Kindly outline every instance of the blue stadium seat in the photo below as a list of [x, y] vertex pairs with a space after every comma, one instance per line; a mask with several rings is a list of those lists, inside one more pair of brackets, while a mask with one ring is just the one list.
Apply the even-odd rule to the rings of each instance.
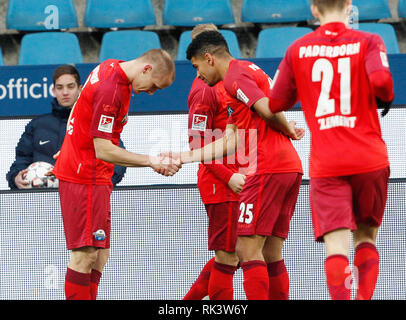
[[[233, 31], [229, 30], [219, 30], [226, 40], [229, 47], [230, 52], [232, 56], [238, 59], [240, 59], [241, 58], [241, 54], [239, 45], [238, 40], [235, 33]], [[177, 56], [176, 60], [186, 60], [186, 54], [187, 48], [189, 45], [191, 41], [191, 31], [184, 31], [181, 35], [180, 37]]]
[[9, 0], [8, 10], [6, 17], [6, 25], [8, 29], [12, 29], [26, 31], [40, 31], [52, 29], [65, 29], [78, 27], [77, 18], [73, 0], [37, 0], [33, 1], [21, 0]]
[[388, 54], [396, 54], [400, 53], [400, 50], [395, 30], [391, 24], [381, 23], [359, 23], [359, 30], [379, 34], [383, 40], [385, 44]]
[[352, 0], [352, 4], [358, 8], [359, 18], [358, 16], [359, 21], [376, 20], [392, 17], [389, 6], [387, 0]]
[[401, 18], [406, 18], [406, 0], [399, 0], [398, 5], [398, 16]]
[[121, 0], [117, 1], [105, 0], [87, 0], [86, 4], [86, 8], [84, 16], [84, 24], [89, 27], [102, 28], [122, 28], [139, 27], [149, 25], [156, 25], [156, 20], [154, 10], [151, 0]]
[[128, 61], [136, 58], [150, 49], [161, 48], [161, 45], [159, 37], [156, 33], [151, 31], [129, 30], [122, 30], [120, 31], [113, 31], [105, 33], [102, 40], [99, 61], [101, 62], [108, 59], [116, 59]]
[[83, 63], [82, 55], [78, 39], [76, 35], [72, 33], [56, 32], [43, 32], [39, 33], [25, 34], [22, 39], [19, 57], [19, 65], [57, 64]]
[[256, 53], [256, 58], [279, 58], [284, 57], [285, 53], [287, 49], [294, 41], [303, 36], [313, 31], [311, 28], [303, 27], [278, 27], [276, 28], [270, 28], [260, 31], [258, 38]]
[[211, 23], [218, 25], [233, 23], [235, 22], [231, 4], [229, 0], [212, 0], [208, 1], [196, 0], [165, 0], [162, 16], [163, 22], [164, 25], [183, 26], [195, 26], [196, 24], [207, 23]]
[[264, 23], [283, 23], [303, 21], [313, 19], [309, 4], [306, 0], [291, 0], [287, 1], [275, 0], [244, 0], [242, 6], [241, 22]]

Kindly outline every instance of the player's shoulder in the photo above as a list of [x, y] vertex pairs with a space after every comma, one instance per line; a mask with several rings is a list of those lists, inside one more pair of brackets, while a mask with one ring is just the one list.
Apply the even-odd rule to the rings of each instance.
[[203, 80], [198, 77], [196, 77], [193, 82], [191, 87], [190, 92], [197, 92], [201, 90], [203, 88], [207, 86], [208, 86]]
[[304, 44], [315, 41], [316, 38], [317, 40], [319, 36], [316, 29], [296, 39], [289, 45], [288, 50], [290, 50], [293, 48], [301, 46]]
[[119, 63], [124, 61], [122, 61], [117, 59], [108, 59], [104, 61], [99, 64], [101, 66], [108, 68], [117, 68]]
[[102, 80], [108, 79], [112, 77], [112, 75], [119, 75], [120, 73], [120, 68], [119, 63], [123, 61], [115, 59], [109, 59], [100, 63], [97, 68], [98, 68], [98, 75], [101, 80], [104, 79]]
[[379, 42], [383, 42], [383, 41], [380, 35], [378, 34], [362, 30], [356, 29], [351, 29], [351, 34], [356, 38], [361, 40], [365, 40], [368, 42], [376, 43]]
[[230, 62], [228, 71], [227, 72], [224, 79], [224, 86], [227, 88], [231, 85], [238, 79], [249, 73], [250, 65], [255, 65], [251, 62], [246, 60], [239, 60], [235, 59]]
[[237, 75], [244, 71], [245, 71], [249, 70], [249, 66], [253, 64], [253, 62], [247, 60], [243, 60], [235, 59], [231, 61], [230, 64], [229, 70], [231, 71], [231, 75]]
[[188, 99], [189, 103], [189, 108], [190, 108], [197, 104], [199, 105], [203, 104], [205, 105], [209, 105], [213, 104], [217, 102], [216, 100], [217, 90], [216, 86], [210, 86], [207, 84], [201, 79], [197, 77], [196, 77], [194, 81], [190, 90]]

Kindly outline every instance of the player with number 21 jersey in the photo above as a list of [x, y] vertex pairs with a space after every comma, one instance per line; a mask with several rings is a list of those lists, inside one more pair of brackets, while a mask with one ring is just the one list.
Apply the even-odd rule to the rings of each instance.
[[[372, 171], [389, 166], [386, 146], [381, 137], [381, 132], [374, 95], [385, 101], [393, 101], [393, 90], [380, 90], [381, 83], [390, 77], [388, 61], [384, 44], [379, 36], [349, 29], [342, 23], [331, 23], [320, 28], [293, 43], [289, 48], [275, 75], [271, 94], [272, 100], [271, 111], [275, 113], [289, 108], [299, 99], [312, 136], [310, 167], [310, 177], [318, 177], [339, 176]], [[371, 87], [370, 82], [377, 84]]]
[[392, 80], [385, 46], [379, 35], [351, 29], [345, 24], [346, 15], [351, 5], [351, 1], [334, 1], [326, 2], [313, 0], [312, 11], [314, 16], [320, 19], [321, 25], [317, 30], [295, 41], [289, 48], [275, 75], [270, 96], [269, 109], [274, 113], [289, 109], [299, 99], [311, 134], [310, 175], [310, 199], [314, 232], [316, 241], [324, 241], [326, 248], [325, 272], [327, 284], [331, 298], [337, 300], [349, 300], [351, 296], [350, 289], [346, 284], [349, 266], [350, 232], [352, 232], [355, 251], [354, 266], [361, 279], [358, 286], [356, 299], [363, 300], [371, 299], [374, 291], [379, 269], [379, 256], [375, 243], [378, 229], [382, 222], [387, 198], [388, 181], [390, 172], [386, 145], [382, 138], [376, 103], [390, 105], [394, 97]]

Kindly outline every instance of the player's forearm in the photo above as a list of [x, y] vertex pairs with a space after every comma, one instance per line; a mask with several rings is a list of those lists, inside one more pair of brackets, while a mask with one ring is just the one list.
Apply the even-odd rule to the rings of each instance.
[[151, 167], [151, 158], [147, 155], [135, 154], [119, 147], [107, 140], [101, 139], [95, 139], [94, 141], [96, 156], [96, 158], [117, 165], [128, 167]]
[[234, 130], [230, 129], [231, 130], [226, 130], [226, 134], [222, 138], [218, 139], [202, 148], [196, 149], [189, 151], [181, 153], [181, 157], [182, 163], [201, 162], [206, 162], [221, 158], [235, 152], [238, 143], [236, 134]]
[[282, 112], [274, 113], [270, 110], [269, 105], [269, 98], [262, 98], [255, 103], [253, 107], [259, 116], [264, 120], [274, 129], [281, 132], [286, 135], [289, 135], [290, 131], [288, 122]]
[[373, 90], [375, 96], [383, 101], [387, 102], [391, 102], [394, 98], [393, 85], [393, 80], [391, 75], [389, 72], [380, 70], [382, 71], [377, 71], [370, 74], [369, 76], [369, 80]]
[[282, 112], [278, 113], [275, 113], [273, 117], [269, 120], [268, 119], [268, 124], [274, 129], [281, 132], [286, 135], [289, 135], [290, 133], [289, 126], [288, 122]]

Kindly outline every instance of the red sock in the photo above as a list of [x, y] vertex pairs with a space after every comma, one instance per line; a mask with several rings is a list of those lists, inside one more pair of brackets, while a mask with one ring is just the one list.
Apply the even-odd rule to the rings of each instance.
[[90, 277], [90, 290], [91, 300], [96, 300], [97, 295], [98, 291], [98, 287], [102, 273], [99, 271], [95, 269], [92, 269]]
[[241, 267], [243, 271], [244, 279], [243, 285], [245, 292], [247, 300], [268, 300], [269, 283], [269, 279], [267, 270], [267, 266], [265, 262], [260, 260], [254, 260], [250, 261], [241, 263]]
[[202, 270], [199, 276], [183, 299], [184, 300], [201, 300], [206, 296], [208, 295], [208, 287], [210, 276], [211, 271], [214, 263], [215, 262], [215, 258], [213, 257], [212, 259], [208, 261]]
[[65, 279], [65, 295], [67, 300], [90, 300], [90, 273], [81, 273], [73, 270], [67, 267], [67, 271]]
[[289, 276], [285, 265], [283, 260], [273, 262], [267, 264], [267, 268], [269, 277], [269, 300], [289, 300]]
[[351, 277], [348, 273], [349, 267], [349, 262], [347, 256], [337, 254], [329, 256], [325, 261], [325, 270], [327, 282], [328, 289], [332, 300], [350, 300], [351, 286]]
[[210, 300], [233, 300], [233, 278], [234, 274], [237, 269], [237, 267], [216, 262], [215, 261], [213, 267], [211, 271], [208, 290], [209, 294]]
[[358, 287], [356, 299], [359, 300], [369, 300], [372, 298], [375, 288], [378, 276], [379, 270], [379, 254], [374, 244], [365, 242], [357, 246], [355, 252], [354, 266], [358, 269]]

